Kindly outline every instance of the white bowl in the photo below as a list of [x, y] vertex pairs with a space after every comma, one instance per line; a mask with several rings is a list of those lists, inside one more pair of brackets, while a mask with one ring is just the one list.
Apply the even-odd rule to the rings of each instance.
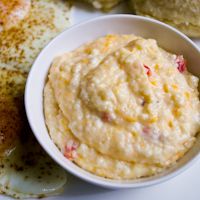
[[153, 38], [157, 40], [160, 46], [167, 50], [178, 54], [182, 54], [188, 61], [189, 70], [200, 78], [200, 51], [190, 39], [175, 29], [163, 23], [152, 19], [131, 15], [110, 15], [101, 17], [76, 25], [71, 28], [66, 30], [50, 42], [42, 51], [33, 65], [27, 81], [25, 93], [25, 103], [26, 111], [30, 125], [37, 139], [41, 145], [52, 158], [61, 166], [68, 171], [80, 178], [94, 184], [110, 188], [132, 188], [148, 186], [150, 185], [159, 183], [171, 178], [179, 174], [191, 165], [200, 155], [200, 140], [199, 138], [192, 148], [175, 166], [158, 175], [146, 178], [143, 178], [136, 180], [123, 181], [106, 179], [92, 174], [82, 169], [64, 157], [50, 138], [45, 123], [43, 108], [43, 90], [49, 68], [52, 61], [55, 56], [64, 52], [72, 50], [89, 41], [109, 33], [128, 34], [135, 34], [147, 38]]

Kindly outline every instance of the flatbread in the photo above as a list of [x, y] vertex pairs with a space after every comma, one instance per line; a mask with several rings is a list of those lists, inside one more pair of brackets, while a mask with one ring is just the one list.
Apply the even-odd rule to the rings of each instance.
[[138, 0], [132, 0], [131, 5], [137, 14], [157, 19], [164, 22], [169, 24], [180, 30], [184, 33], [191, 37], [200, 37], [200, 0], [195, 0], [191, 1], [189, 0], [185, 0], [184, 2], [181, 0], [173, 1], [175, 0], [142, 0], [144, 1]]

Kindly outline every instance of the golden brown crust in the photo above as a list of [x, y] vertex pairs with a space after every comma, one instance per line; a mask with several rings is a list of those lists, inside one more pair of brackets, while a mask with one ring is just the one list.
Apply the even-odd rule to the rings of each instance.
[[[34, 60], [43, 47], [54, 37], [63, 30], [68, 27], [69, 23], [69, 14], [70, 6], [68, 1], [56, 0], [50, 0], [46, 1], [40, 0], [32, 0], [30, 9], [25, 18], [17, 23], [16, 18], [14, 24], [14, 25], [0, 32], [0, 67], [3, 67], [7, 69], [18, 70], [24, 71], [28, 72]], [[1, 7], [0, 12], [1, 14]], [[28, 1], [24, 0], [22, 1]], [[0, 27], [1, 30], [1, 24]]]
[[108, 11], [114, 7], [122, 1], [123, 0], [108, 0], [110, 1], [106, 0], [83, 0], [88, 3], [89, 3], [94, 7], [97, 9], [100, 9], [104, 11]]
[[142, 0], [144, 1], [138, 0], [131, 0], [131, 5], [134, 10], [138, 15], [142, 15], [148, 17], [154, 18], [158, 20], [162, 21], [178, 29], [187, 35], [191, 37], [200, 37], [200, 0], [191, 1], [189, 0], [185, 0], [184, 3], [182, 1], [178, 0], [171, 0], [167, 1], [163, 0]]
[[24, 116], [23, 105], [23, 96], [26, 77], [26, 74], [24, 74], [18, 71], [11, 71], [3, 69], [0, 69], [0, 124], [0, 155], [2, 155], [6, 152], [10, 150], [15, 146], [15, 142], [16, 140], [19, 136], [23, 127]]
[[14, 147], [16, 143], [15, 142], [16, 140], [19, 136], [23, 127], [22, 125], [23, 123], [21, 119], [20, 112], [19, 102], [17, 100], [10, 97], [2, 97], [1, 95], [0, 100], [0, 117], [1, 115], [0, 122], [0, 153], [1, 155], [10, 150]]

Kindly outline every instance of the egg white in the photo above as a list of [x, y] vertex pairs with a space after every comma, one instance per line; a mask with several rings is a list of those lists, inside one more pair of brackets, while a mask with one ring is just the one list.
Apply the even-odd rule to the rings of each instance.
[[16, 198], [44, 197], [46, 196], [59, 194], [62, 190], [63, 186], [66, 181], [66, 175], [64, 170], [63, 170], [50, 159], [44, 152], [39, 145], [31, 135], [32, 134], [25, 133], [28, 137], [25, 143], [19, 141], [16, 147], [12, 151], [9, 156], [1, 160], [1, 164], [0, 187], [0, 191], [5, 194]]
[[26, 76], [24, 73], [17, 71], [12, 71], [0, 69], [0, 131], [1, 135], [0, 140], [0, 193], [21, 199], [34, 197], [35, 198], [54, 195], [61, 193], [66, 182], [66, 172], [56, 164], [52, 160], [42, 149], [34, 137], [28, 125], [25, 114], [23, 104], [23, 95]]

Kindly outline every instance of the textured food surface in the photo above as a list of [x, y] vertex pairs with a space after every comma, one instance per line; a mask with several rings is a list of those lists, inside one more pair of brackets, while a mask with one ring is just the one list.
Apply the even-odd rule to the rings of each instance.
[[43, 47], [55, 36], [69, 26], [69, 17], [70, 5], [68, 1], [58, 0], [0, 0], [0, 192], [13, 197], [22, 199], [27, 198], [36, 198], [60, 194], [66, 181], [66, 176], [65, 171], [52, 161], [50, 157], [44, 152], [33, 136], [28, 126], [24, 109], [24, 104], [23, 99], [24, 91], [27, 75], [35, 58]]
[[198, 97], [198, 78], [189, 73], [186, 68], [186, 63], [183, 56], [173, 54], [161, 49], [153, 39], [145, 39], [132, 35], [107, 35], [81, 47], [71, 52], [66, 53], [54, 59], [49, 73], [48, 80], [44, 92], [44, 103], [46, 122], [51, 137], [64, 155], [85, 169], [97, 175], [115, 179], [131, 179], [155, 174], [172, 165], [185, 154], [195, 141], [195, 136], [200, 128], [199, 114], [200, 110], [200, 103]]
[[4, 30], [7, 30], [12, 27], [18, 25], [18, 23], [22, 20], [28, 15], [30, 8], [31, 4], [31, 0], [1, 0], [0, 3], [0, 32]]
[[11, 71], [3, 69], [0, 69], [0, 139], [0, 193], [2, 193], [17, 198], [43, 197], [60, 193], [66, 181], [66, 176], [65, 171], [55, 164], [45, 153], [35, 139], [28, 126], [24, 109], [23, 100], [23, 96], [26, 79], [26, 75], [19, 71]]
[[132, 0], [131, 4], [135, 10], [136, 14], [143, 15], [148, 17], [152, 17], [169, 24], [179, 29], [189, 36], [194, 37], [200, 37], [200, 0], [192, 0], [194, 1], [188, 0], [183, 1], [181, 0]]
[[11, 71], [3, 69], [0, 69], [0, 124], [0, 155], [3, 156], [8, 152], [8, 153], [14, 148], [16, 144], [15, 140], [17, 140], [18, 139], [23, 128], [23, 123], [20, 116], [22, 112], [22, 102], [25, 83], [26, 77], [27, 76], [23, 73], [15, 71]]
[[[0, 64], [0, 68], [4, 68], [14, 70], [20, 70], [27, 73], [30, 69], [34, 60], [43, 47], [53, 38], [59, 33], [69, 26], [69, 16], [70, 6], [67, 1], [57, 0], [32, 0], [29, 7], [22, 4], [28, 4], [29, 0], [14, 0], [10, 1], [4, 0], [0, 2], [0, 25], [2, 20], [2, 27], [0, 26]], [[23, 16], [16, 18], [17, 17], [12, 17], [12, 20], [8, 21], [11, 17], [11, 11], [15, 12], [17, 6], [17, 14], [27, 12]], [[3, 10], [9, 10], [6, 12]]]

